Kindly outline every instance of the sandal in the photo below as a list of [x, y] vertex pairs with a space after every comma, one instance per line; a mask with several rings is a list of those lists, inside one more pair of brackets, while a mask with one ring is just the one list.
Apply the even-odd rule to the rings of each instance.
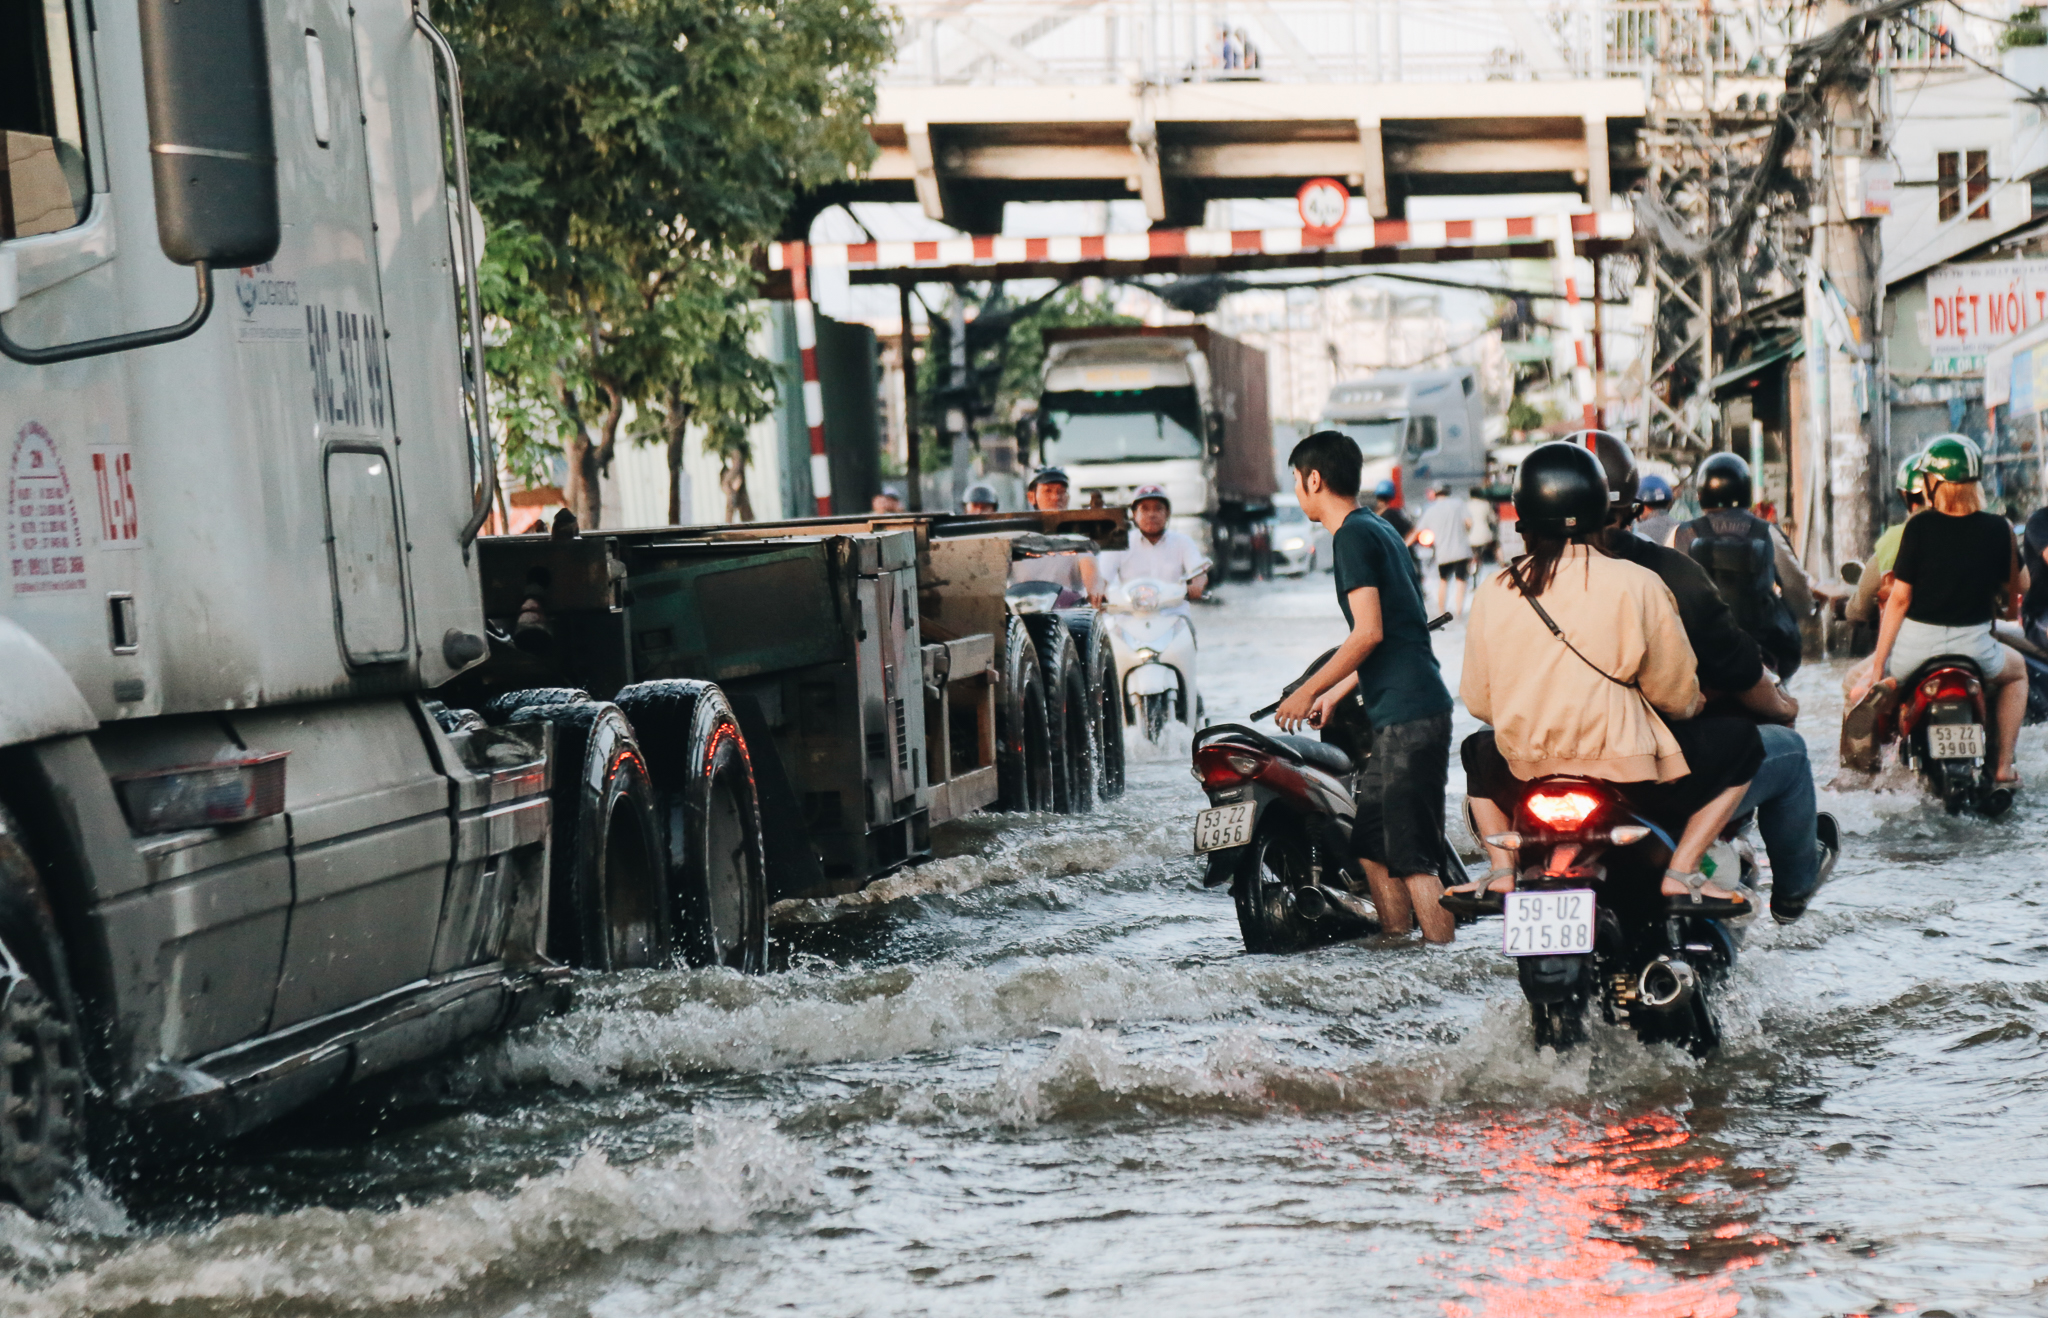
[[1678, 880], [1687, 887], [1688, 893], [1679, 895], [1664, 894], [1670, 914], [1703, 916], [1710, 918], [1736, 917], [1748, 914], [1752, 908], [1748, 898], [1738, 893], [1731, 897], [1715, 897], [1704, 894], [1702, 890], [1711, 880], [1702, 872], [1687, 873], [1666, 869], [1664, 878]]
[[1455, 915], [1475, 918], [1484, 915], [1499, 915], [1504, 913], [1503, 892], [1494, 890], [1492, 886], [1496, 879], [1505, 878], [1514, 881], [1518, 876], [1512, 868], [1498, 867], [1491, 870], [1484, 878], [1448, 889], [1439, 897], [1440, 907]]

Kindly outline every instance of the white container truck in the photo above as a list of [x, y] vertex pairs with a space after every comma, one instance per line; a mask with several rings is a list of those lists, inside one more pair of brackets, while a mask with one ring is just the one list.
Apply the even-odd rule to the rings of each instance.
[[1396, 492], [1395, 507], [1411, 501], [1419, 504], [1430, 486], [1447, 481], [1461, 496], [1468, 487], [1484, 484], [1486, 473], [1483, 398], [1473, 369], [1459, 366], [1451, 369], [1384, 371], [1360, 380], [1334, 386], [1316, 428], [1339, 430], [1356, 440], [1365, 459], [1362, 488], [1368, 496], [1378, 482], [1393, 480]]

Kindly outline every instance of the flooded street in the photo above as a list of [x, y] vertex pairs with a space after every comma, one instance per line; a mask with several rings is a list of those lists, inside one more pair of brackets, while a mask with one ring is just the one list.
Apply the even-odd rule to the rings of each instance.
[[[1574, 1056], [1537, 1055], [1495, 922], [1464, 928], [1451, 949], [1386, 939], [1282, 958], [1243, 955], [1228, 893], [1203, 890], [1189, 844], [1191, 814], [1203, 803], [1181, 752], [1133, 764], [1126, 797], [1081, 820], [985, 816], [940, 836], [941, 858], [852, 899], [779, 910], [792, 970], [756, 980], [725, 973], [645, 973], [582, 980], [573, 1011], [468, 1056], [445, 1077], [462, 1099], [380, 1121], [335, 1114], [299, 1121], [45, 1227], [0, 1209], [0, 1313], [517, 1315], [1246, 1313], [1471, 1315], [2008, 1314], [2048, 1308], [2048, 910], [2041, 897], [2048, 741], [2030, 729], [2019, 762], [2034, 792], [2002, 823], [1949, 819], [1911, 788], [1821, 795], [1848, 837], [1837, 875], [1799, 926], [1755, 925], [1723, 1012], [1728, 1044], [1706, 1064], [1607, 1030]], [[1328, 576], [1239, 588], [1197, 617], [1209, 716], [1240, 718], [1342, 634]], [[1819, 779], [1833, 778], [1840, 665], [1814, 664], [1794, 683]], [[1461, 627], [1437, 639], [1454, 686]]]

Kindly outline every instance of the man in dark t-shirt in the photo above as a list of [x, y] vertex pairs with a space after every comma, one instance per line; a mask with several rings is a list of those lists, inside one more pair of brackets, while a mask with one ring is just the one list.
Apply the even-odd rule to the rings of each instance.
[[1325, 726], [1338, 703], [1356, 691], [1374, 728], [1373, 749], [1358, 777], [1353, 839], [1386, 932], [1404, 932], [1416, 921], [1432, 942], [1450, 942], [1455, 922], [1441, 907], [1444, 810], [1452, 701], [1432, 650], [1423, 602], [1404, 542], [1376, 513], [1355, 507], [1362, 459], [1355, 442], [1340, 432], [1322, 431], [1303, 439], [1290, 456], [1300, 506], [1332, 532], [1337, 594], [1350, 633], [1334, 655], [1280, 705], [1274, 719], [1284, 729]]

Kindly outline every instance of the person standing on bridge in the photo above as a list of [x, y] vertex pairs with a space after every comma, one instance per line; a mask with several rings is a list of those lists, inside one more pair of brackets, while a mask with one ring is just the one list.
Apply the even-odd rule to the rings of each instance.
[[1358, 777], [1353, 837], [1384, 931], [1403, 934], [1416, 922], [1430, 942], [1449, 943], [1455, 934], [1455, 919], [1441, 908], [1444, 811], [1453, 702], [1432, 649], [1422, 596], [1401, 538], [1376, 513], [1356, 506], [1363, 458], [1355, 442], [1340, 431], [1319, 431], [1302, 440], [1289, 455], [1301, 508], [1331, 532], [1338, 603], [1351, 632], [1332, 657], [1279, 705], [1274, 720], [1284, 731], [1330, 723], [1338, 702], [1357, 692], [1374, 727], [1372, 753]]

